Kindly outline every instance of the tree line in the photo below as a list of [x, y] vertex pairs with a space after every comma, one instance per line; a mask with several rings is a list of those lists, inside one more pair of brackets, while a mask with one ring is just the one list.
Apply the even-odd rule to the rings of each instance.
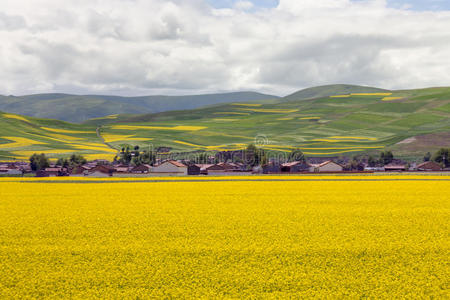
[[[156, 163], [156, 152], [148, 150], [140, 151], [139, 146], [132, 147], [128, 146], [121, 149], [120, 153], [114, 160], [122, 164], [137, 166], [144, 164], [153, 165]], [[270, 159], [267, 152], [251, 143], [242, 153], [242, 158], [238, 158], [235, 162], [240, 162], [249, 167], [262, 166], [268, 164]], [[450, 149], [446, 148], [442, 148], [433, 154], [429, 152], [424, 155], [423, 161], [433, 161], [439, 164], [444, 168], [450, 167]], [[370, 167], [382, 167], [391, 163], [394, 161], [394, 154], [390, 151], [382, 151], [378, 157], [368, 156], [366, 164]], [[59, 158], [56, 163], [57, 166], [71, 169], [86, 164], [87, 160], [81, 155], [74, 154], [66, 158]], [[35, 153], [29, 158], [30, 166], [33, 171], [38, 171], [50, 167], [50, 159], [44, 154], [39, 154]], [[300, 148], [292, 150], [283, 160], [283, 162], [294, 162], [292, 161], [306, 162], [306, 157]], [[362, 158], [353, 157], [345, 167], [347, 170], [361, 170], [364, 168]], [[211, 163], [208, 153], [204, 152], [196, 156], [195, 163], [202, 164]], [[218, 163], [217, 158], [213, 163]]]

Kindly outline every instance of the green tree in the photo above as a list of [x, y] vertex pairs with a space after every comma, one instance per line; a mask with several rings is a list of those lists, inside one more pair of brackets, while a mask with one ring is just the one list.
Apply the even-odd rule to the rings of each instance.
[[269, 163], [269, 159], [266, 154], [267, 153], [263, 153], [261, 157], [261, 163], [260, 161], [261, 166], [264, 166], [268, 164]]
[[249, 144], [245, 151], [244, 152], [244, 160], [246, 165], [251, 166], [255, 166], [259, 165], [261, 161], [261, 157], [263, 153], [263, 151], [259, 149], [253, 144]]
[[66, 168], [70, 165], [69, 160], [66, 158], [59, 158], [56, 163], [57, 166], [62, 166], [60, 167]]
[[394, 157], [393, 153], [390, 151], [383, 151], [385, 152], [381, 152], [380, 157], [380, 163], [384, 165], [388, 165], [389, 164], [393, 161]]
[[129, 164], [131, 162], [132, 158], [132, 154], [131, 154], [129, 146], [122, 148], [121, 152], [120, 153], [120, 157], [119, 162], [125, 164]]
[[134, 156], [133, 158], [132, 156], [131, 164], [134, 166], [138, 166], [142, 164], [142, 161], [141, 161], [139, 156]]
[[140, 162], [143, 164], [155, 165], [156, 157], [153, 151], [149, 151], [145, 150], [139, 155]]
[[441, 164], [445, 167], [449, 167], [450, 165], [450, 160], [449, 155], [450, 149], [442, 148], [434, 154], [432, 158], [433, 161]]
[[369, 156], [368, 159], [368, 166], [371, 167], [375, 167], [377, 163], [376, 159], [372, 156]]
[[430, 152], [427, 152], [424, 157], [423, 160], [425, 162], [427, 162], [431, 160], [432, 156]]
[[197, 158], [196, 160], [198, 164], [205, 164], [209, 163], [209, 161], [208, 154], [206, 153], [200, 153]]
[[37, 171], [42, 170], [49, 167], [50, 166], [49, 161], [49, 159], [43, 153], [41, 154], [36, 154], [36, 153], [32, 155], [29, 160], [30, 162], [30, 166], [33, 171]]
[[69, 161], [70, 166], [73, 167], [79, 166], [87, 163], [87, 160], [81, 155], [74, 154], [70, 156]]

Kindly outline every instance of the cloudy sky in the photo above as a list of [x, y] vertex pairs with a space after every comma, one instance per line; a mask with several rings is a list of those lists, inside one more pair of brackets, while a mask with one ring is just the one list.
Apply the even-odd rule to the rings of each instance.
[[261, 0], [255, 1], [208, 0], [1, 0], [0, 16], [0, 94], [23, 94], [47, 92], [93, 93], [131, 95], [158, 94], [188, 94], [248, 90], [284, 95], [305, 87], [336, 83], [360, 84], [388, 88], [409, 88], [450, 85], [450, 0]]

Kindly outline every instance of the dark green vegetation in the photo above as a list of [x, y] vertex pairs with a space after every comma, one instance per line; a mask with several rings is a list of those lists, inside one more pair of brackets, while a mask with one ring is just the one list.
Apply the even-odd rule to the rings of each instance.
[[[337, 85], [333, 93], [333, 88], [329, 86], [316, 88], [316, 94], [332, 94], [311, 99], [304, 99], [314, 94], [310, 91], [275, 100], [259, 101], [242, 101], [211, 106], [189, 110], [181, 110], [151, 114], [111, 116], [107, 118], [91, 120], [83, 125], [76, 125], [59, 121], [29, 118], [25, 121], [12, 118], [6, 118], [0, 114], [0, 159], [13, 157], [15, 150], [66, 149], [65, 155], [83, 149], [82, 154], [89, 159], [88, 154], [99, 154], [101, 159], [108, 155], [113, 157], [125, 146], [140, 146], [141, 150], [155, 151], [161, 147], [173, 152], [216, 151], [239, 150], [252, 143], [266, 150], [289, 153], [294, 149], [301, 149], [306, 156], [350, 156], [365, 153], [378, 157], [381, 151], [392, 150], [397, 158], [422, 159], [427, 152], [434, 153], [441, 148], [450, 148], [450, 88], [435, 88], [416, 90], [388, 91], [370, 88]], [[6, 143], [13, 142], [5, 137], [24, 137], [46, 143], [43, 145], [33, 145], [11, 149]], [[41, 127], [69, 129], [69, 132], [49, 132]], [[95, 130], [100, 125], [101, 138], [96, 136]], [[74, 144], [85, 144], [84, 148], [74, 148]], [[99, 147], [104, 141], [109, 146]], [[70, 132], [70, 130], [85, 132], [81, 133]], [[52, 133], [65, 136], [51, 136]], [[71, 140], [66, 137], [72, 136], [75, 140]]]
[[62, 120], [70, 122], [82, 122], [94, 118], [103, 117], [116, 114], [125, 114], [154, 113], [179, 109], [191, 109], [199, 107], [221, 103], [245, 101], [276, 99], [276, 96], [268, 95], [252, 92], [239, 92], [234, 93], [202, 95], [182, 96], [154, 96], [132, 97], [107, 96], [99, 95], [87, 95], [83, 96], [64, 94], [42, 94], [23, 96], [0, 96], [0, 111], [42, 118], [48, 118]]

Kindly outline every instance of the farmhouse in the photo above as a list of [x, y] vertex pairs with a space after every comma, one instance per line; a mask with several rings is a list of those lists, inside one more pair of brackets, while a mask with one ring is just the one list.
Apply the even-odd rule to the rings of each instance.
[[312, 164], [310, 167], [310, 172], [332, 172], [330, 173], [337, 172], [342, 172], [344, 167], [339, 164], [332, 161], [327, 161], [320, 164]]
[[200, 175], [201, 171], [201, 168], [197, 165], [193, 164], [189, 164], [191, 165], [188, 165], [188, 175]]
[[293, 162], [285, 163], [281, 165], [281, 172], [286, 173], [292, 173], [309, 172], [311, 165], [303, 161], [295, 161]]
[[225, 168], [223, 166], [215, 164], [197, 164], [198, 168], [199, 166], [201, 171], [201, 174], [207, 175], [212, 174], [218, 174], [226, 172]]
[[242, 168], [242, 166], [236, 163], [232, 163], [223, 162], [216, 164], [221, 167], [226, 171], [240, 171]]
[[262, 166], [262, 170], [263, 174], [270, 174], [277, 173], [281, 172], [281, 165], [275, 162], [269, 162], [269, 163]]
[[89, 176], [100, 177], [113, 176], [113, 174], [115, 171], [116, 170], [112, 167], [105, 165], [97, 165], [96, 167], [92, 168], [88, 171], [89, 175]]
[[430, 161], [428, 161], [418, 165], [417, 168], [418, 171], [441, 171], [442, 169], [440, 165], [438, 163]]
[[0, 165], [0, 175], [22, 175], [23, 173], [23, 171], [17, 168], [13, 165], [9, 165], [5, 164], [7, 165]]
[[76, 175], [87, 174], [89, 173], [89, 171], [91, 168], [85, 165], [81, 166], [79, 166], [75, 167], [72, 171], [72, 174]]
[[45, 168], [44, 172], [48, 174], [48, 176], [63, 176], [68, 175], [67, 170], [66, 168], [56, 167], [48, 167], [50, 168]]
[[399, 172], [406, 171], [406, 166], [403, 164], [389, 164], [385, 166], [384, 167], [385, 171], [388, 172]]
[[164, 175], [187, 175], [188, 173], [188, 167], [185, 165], [177, 161], [172, 160], [168, 160], [157, 165], [152, 168], [151, 173], [155, 174]]
[[124, 174], [129, 173], [130, 169], [131, 168], [127, 165], [120, 165], [115, 167], [115, 171], [118, 173]]
[[131, 173], [136, 174], [146, 174], [150, 173], [151, 169], [151, 166], [146, 164], [141, 164], [143, 165], [135, 166], [135, 167], [131, 169]]

